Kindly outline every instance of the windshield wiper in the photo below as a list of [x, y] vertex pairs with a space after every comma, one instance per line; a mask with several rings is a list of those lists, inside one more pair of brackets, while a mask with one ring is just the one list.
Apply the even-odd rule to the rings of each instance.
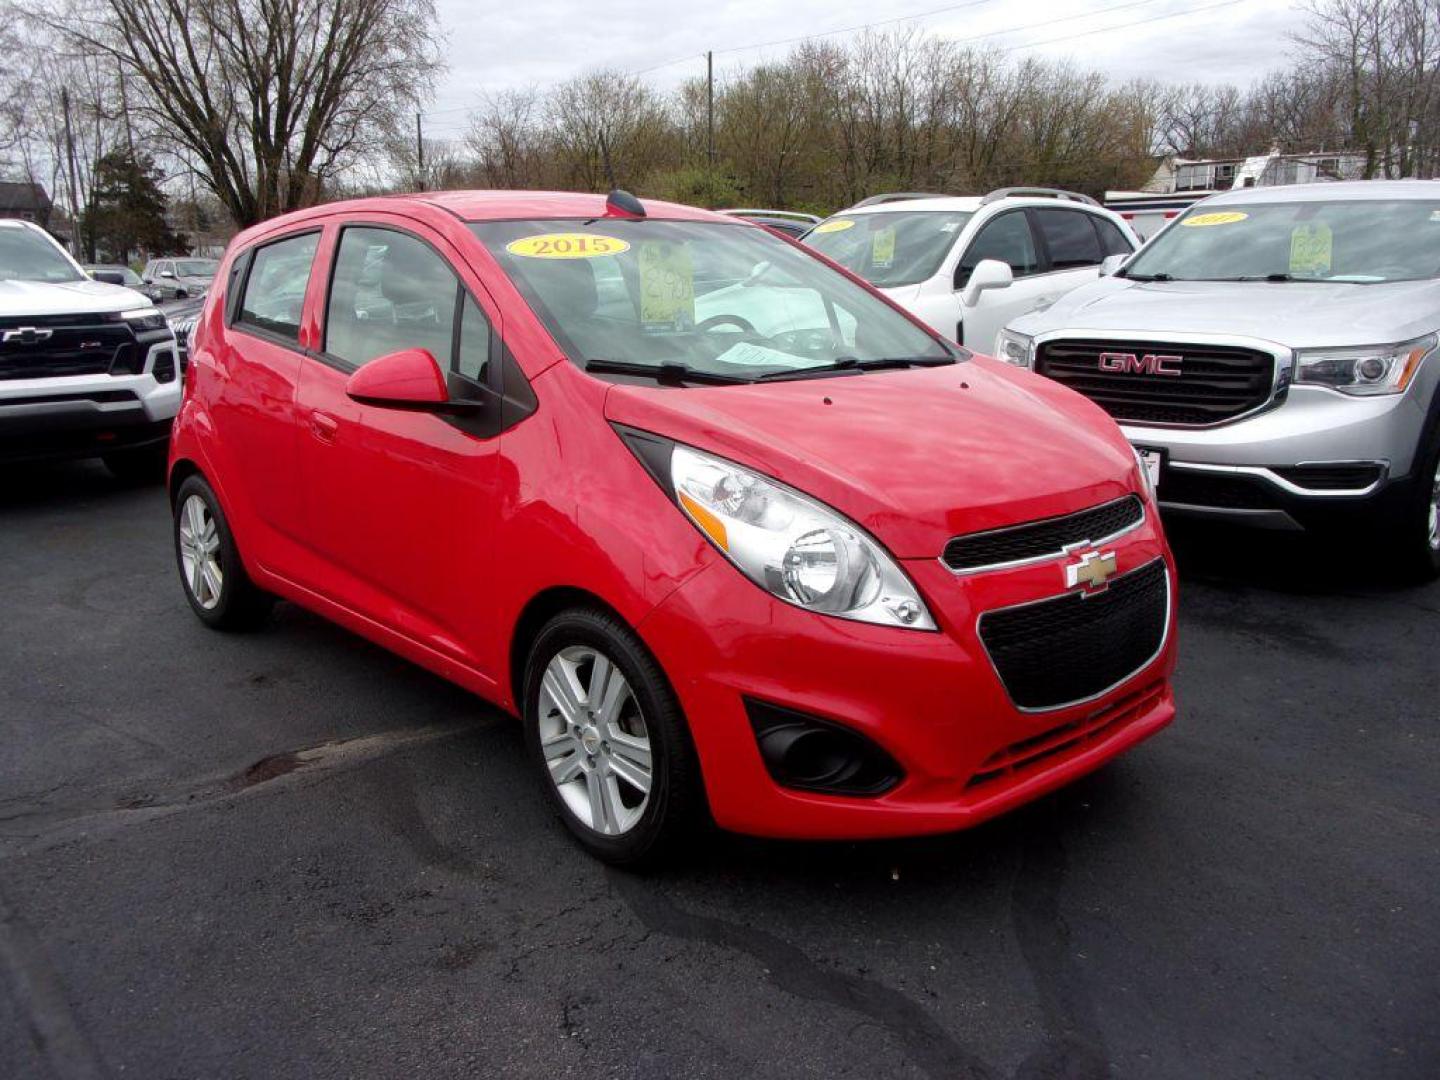
[[859, 371], [914, 367], [948, 366], [958, 362], [954, 355], [936, 356], [910, 356], [886, 357], [864, 360], [851, 356], [841, 357], [832, 362], [816, 366], [768, 372], [759, 376], [759, 380], [774, 380], [807, 376], [818, 373], [832, 373], [838, 371]]
[[1123, 274], [1126, 279], [1138, 282], [1171, 282], [1177, 280], [1171, 275], [1163, 272], [1149, 275], [1127, 273]]
[[610, 374], [633, 375], [653, 378], [660, 382], [679, 383], [685, 382], [713, 384], [745, 384], [754, 381], [749, 378], [699, 370], [677, 362], [666, 362], [656, 365], [638, 363], [600, 358], [593, 358], [586, 361], [584, 367], [587, 372]]

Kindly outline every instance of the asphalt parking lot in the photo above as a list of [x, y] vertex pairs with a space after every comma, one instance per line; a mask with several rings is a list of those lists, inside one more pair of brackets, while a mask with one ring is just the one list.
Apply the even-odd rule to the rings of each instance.
[[0, 1076], [11, 1077], [1008, 1077], [1428, 1077], [1440, 1074], [1440, 587], [1402, 588], [1355, 550], [1231, 532], [1172, 529], [1182, 568], [1181, 716], [1173, 727], [1115, 764], [1053, 797], [966, 835], [883, 845], [799, 845], [710, 836], [680, 867], [644, 879], [606, 870], [570, 844], [523, 759], [518, 727], [457, 689], [287, 604], [262, 633], [229, 637], [204, 630], [187, 609], [173, 567], [162, 489], [120, 485], [95, 464], [7, 472], [0, 487]]

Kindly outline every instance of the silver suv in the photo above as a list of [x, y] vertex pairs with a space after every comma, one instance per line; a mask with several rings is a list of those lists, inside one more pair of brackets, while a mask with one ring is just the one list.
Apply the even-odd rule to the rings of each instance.
[[997, 353], [1080, 391], [1115, 417], [1150, 465], [1161, 505], [1171, 510], [1280, 529], [1374, 526], [1380, 539], [1408, 568], [1424, 576], [1440, 575], [1440, 356], [1440, 181], [1368, 181], [1236, 190], [1199, 202], [1128, 260], [1107, 263], [1108, 276], [1066, 295], [1047, 310], [1018, 317], [999, 335]]

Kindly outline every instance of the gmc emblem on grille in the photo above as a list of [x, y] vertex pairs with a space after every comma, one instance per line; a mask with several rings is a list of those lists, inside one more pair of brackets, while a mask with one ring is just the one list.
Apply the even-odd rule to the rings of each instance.
[[1141, 356], [1131, 353], [1109, 352], [1100, 352], [1097, 365], [1101, 371], [1129, 374], [1140, 374], [1179, 377], [1181, 373], [1182, 356], [1177, 355], [1155, 354], [1145, 354]]
[[53, 331], [49, 329], [42, 329], [30, 326], [3, 331], [3, 343], [8, 344], [14, 342], [18, 342], [22, 344], [32, 344], [49, 339], [53, 335]]

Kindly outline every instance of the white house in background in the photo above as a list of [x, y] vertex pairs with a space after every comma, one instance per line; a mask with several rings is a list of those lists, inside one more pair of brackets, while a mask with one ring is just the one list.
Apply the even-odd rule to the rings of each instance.
[[1103, 204], [1129, 221], [1141, 238], [1146, 240], [1195, 201], [1222, 191], [1255, 186], [1270, 186], [1363, 178], [1365, 155], [1347, 151], [1284, 155], [1277, 150], [1267, 154], [1242, 158], [1188, 159], [1171, 155], [1160, 160], [1150, 180], [1137, 191], [1107, 191]]

